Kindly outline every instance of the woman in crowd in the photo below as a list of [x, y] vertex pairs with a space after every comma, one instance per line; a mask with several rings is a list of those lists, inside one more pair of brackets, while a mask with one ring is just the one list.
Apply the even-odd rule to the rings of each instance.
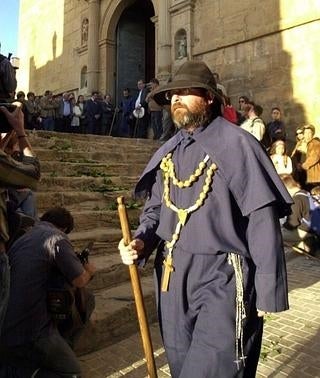
[[75, 117], [76, 115], [79, 119], [79, 132], [81, 133], [85, 133], [86, 116], [85, 115], [85, 100], [83, 95], [79, 95], [76, 103], [73, 110]]
[[305, 189], [306, 179], [306, 172], [301, 166], [304, 161], [305, 161], [307, 148], [307, 144], [304, 139], [303, 130], [303, 126], [302, 126], [296, 129], [296, 144], [291, 154], [292, 163], [293, 167], [293, 171], [292, 175], [295, 180], [296, 181], [300, 184], [301, 188]]
[[72, 120], [71, 118], [70, 132], [75, 133], [79, 133], [80, 131], [80, 119], [81, 111], [79, 107], [76, 102], [75, 98], [73, 96], [70, 100], [70, 101], [73, 111]]
[[292, 174], [292, 163], [291, 159], [286, 153], [286, 149], [285, 142], [281, 140], [278, 140], [272, 144], [270, 151], [270, 156], [273, 163], [277, 172], [279, 175], [286, 174]]

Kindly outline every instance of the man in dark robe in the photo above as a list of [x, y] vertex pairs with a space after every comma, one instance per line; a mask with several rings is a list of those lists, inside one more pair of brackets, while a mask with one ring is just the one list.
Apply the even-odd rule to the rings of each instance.
[[180, 130], [155, 153], [142, 175], [136, 187], [135, 194], [148, 196], [134, 240], [126, 247], [122, 240], [118, 245], [123, 262], [128, 265], [137, 262], [143, 265], [156, 247], [155, 272], [160, 326], [172, 378], [208, 378], [255, 377], [262, 339], [263, 316], [266, 312], [276, 312], [288, 310], [286, 270], [279, 219], [290, 212], [291, 198], [277, 175], [269, 158], [257, 140], [251, 135], [220, 117], [220, 99], [212, 73], [204, 63], [188, 61], [181, 66], [170, 83], [158, 90], [153, 96], [160, 105], [171, 103], [172, 120]]

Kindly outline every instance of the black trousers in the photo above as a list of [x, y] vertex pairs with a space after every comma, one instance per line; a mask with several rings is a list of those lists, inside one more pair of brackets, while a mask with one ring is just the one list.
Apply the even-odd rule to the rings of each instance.
[[60, 118], [56, 119], [56, 131], [70, 133], [71, 131], [71, 123], [72, 117], [70, 116], [63, 116]]
[[38, 370], [35, 376], [37, 378], [57, 378], [59, 377], [74, 378], [81, 376], [81, 368], [76, 356], [65, 340], [56, 331], [49, 336], [40, 338], [30, 344], [13, 347], [7, 347], [0, 344], [0, 378], [24, 378], [31, 377], [34, 372]]

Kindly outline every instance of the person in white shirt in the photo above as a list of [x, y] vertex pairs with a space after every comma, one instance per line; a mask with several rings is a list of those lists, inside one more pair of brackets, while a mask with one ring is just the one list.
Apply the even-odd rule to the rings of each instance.
[[137, 83], [137, 86], [139, 91], [137, 97], [135, 101], [135, 109], [133, 113], [136, 120], [135, 123], [135, 133], [134, 137], [141, 138], [147, 138], [148, 120], [148, 105], [146, 99], [148, 92], [144, 80], [140, 79]]
[[245, 106], [245, 113], [246, 119], [240, 126], [240, 127], [253, 135], [257, 140], [261, 141], [264, 135], [265, 131], [265, 126], [263, 121], [260, 117], [263, 111], [262, 107], [258, 105], [251, 101], [249, 101]]

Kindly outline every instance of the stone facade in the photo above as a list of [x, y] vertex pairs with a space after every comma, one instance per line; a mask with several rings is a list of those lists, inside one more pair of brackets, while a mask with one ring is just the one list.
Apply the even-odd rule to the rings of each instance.
[[[320, 46], [318, 40], [320, 29], [320, 0], [262, 0], [258, 2], [254, 0], [93, 0], [57, 0], [43, 3], [36, 0], [21, 0], [20, 17], [19, 52], [21, 67], [19, 74], [19, 90], [33, 90], [39, 95], [49, 88], [58, 93], [68, 90], [86, 94], [95, 89], [115, 95], [125, 83], [116, 77], [121, 66], [123, 72], [127, 72], [130, 79], [136, 81], [132, 67], [135, 54], [141, 56], [138, 52], [143, 45], [138, 46], [127, 38], [119, 42], [120, 26], [124, 21], [122, 16], [129, 8], [143, 14], [153, 23], [155, 39], [153, 46], [149, 40], [145, 45], [146, 67], [138, 63], [140, 69], [145, 72], [147, 81], [154, 75], [164, 81], [187, 59], [203, 59], [211, 68], [219, 73], [222, 81], [235, 106], [239, 95], [247, 95], [265, 108], [263, 116], [268, 121], [271, 107], [277, 105], [281, 107], [292, 138], [296, 126], [306, 123], [314, 123], [320, 132], [320, 77], [317, 70], [320, 65]], [[154, 69], [150, 64], [150, 60], [154, 60]], [[126, 64], [126, 55], [131, 62]]]

